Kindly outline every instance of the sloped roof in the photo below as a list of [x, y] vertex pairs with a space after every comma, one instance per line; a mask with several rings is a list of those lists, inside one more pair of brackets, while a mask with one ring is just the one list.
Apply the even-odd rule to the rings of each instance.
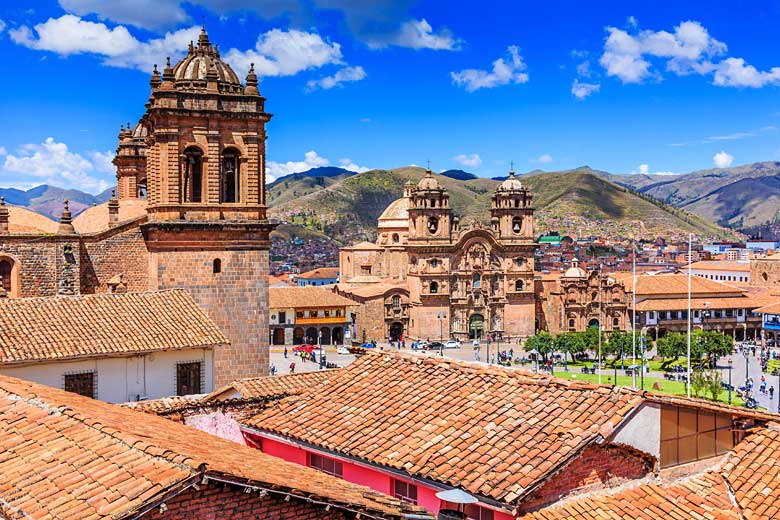
[[198, 348], [228, 344], [229, 340], [185, 290], [165, 290], [151, 292], [9, 299], [0, 299], [0, 362], [5, 364], [95, 357], [177, 349]]
[[[109, 223], [108, 202], [96, 206], [90, 207], [73, 219], [73, 225], [76, 231], [83, 234], [92, 233], [103, 231], [109, 229]], [[147, 201], [142, 199], [123, 199], [119, 201], [119, 207], [118, 222], [122, 223], [142, 218], [146, 216]]]
[[[679, 274], [638, 275], [636, 285], [638, 297], [649, 297], [670, 294], [687, 294], [688, 288], [688, 274]], [[697, 276], [691, 276], [691, 291], [693, 295], [704, 295], [721, 296], [730, 294], [737, 295], [742, 293], [741, 289], [716, 281], [707, 279]], [[613, 278], [623, 283], [627, 291], [633, 291], [633, 284], [632, 273], [617, 272], [610, 274]]]
[[[750, 309], [758, 307], [765, 304], [766, 300], [758, 298], [743, 296], [738, 296], [734, 297], [698, 298], [691, 298], [691, 308], [696, 310], [711, 309]], [[688, 306], [688, 302], [687, 298], [661, 298], [659, 299], [647, 299], [637, 303], [636, 307], [637, 311], [659, 310], [661, 311], [668, 310], [672, 311], [687, 310]]]
[[287, 492], [307, 500], [384, 517], [399, 518], [406, 512], [423, 513], [422, 509], [312, 469], [278, 459], [251, 448], [213, 436], [168, 420], [34, 383], [0, 375], [0, 476], [0, 512], [14, 511], [13, 518], [38, 518], [88, 520], [124, 518], [192, 482], [211, 476], [267, 488], [269, 492]]
[[333, 279], [338, 278], [339, 272], [339, 267], [325, 267], [323, 268], [319, 268], [308, 271], [299, 275], [298, 278], [307, 279]]
[[204, 398], [204, 402], [228, 398], [252, 399], [269, 398], [275, 398], [297, 394], [330, 379], [338, 373], [337, 369], [323, 370], [303, 373], [240, 379], [236, 380], [221, 388], [216, 390]]
[[721, 472], [728, 481], [743, 515], [748, 520], [756, 519], [765, 520], [774, 519], [780, 517], [780, 425], [773, 423], [767, 427], [759, 429], [736, 446], [733, 455], [729, 457]]
[[332, 288], [328, 287], [312, 286], [306, 286], [302, 287], [269, 287], [269, 308], [275, 309], [294, 308], [339, 307], [356, 305], [353, 301], [343, 297], [333, 292]]
[[[722, 261], [699, 261], [690, 264], [691, 269], [718, 271], [726, 270], [727, 271], [731, 271], [750, 272], [750, 262]], [[687, 270], [687, 266], [683, 269]]]
[[52, 234], [57, 233], [59, 224], [53, 220], [45, 216], [18, 206], [7, 205], [9, 216], [9, 231], [12, 233], [41, 233]]
[[406, 472], [412, 475], [460, 487], [470, 493], [508, 503], [514, 501], [586, 445], [610, 434], [617, 424], [642, 401], [641, 395], [624, 388], [615, 388], [465, 362], [393, 352], [367, 352], [327, 381], [308, 392], [305, 399], [285, 399], [245, 422], [249, 427], [301, 440], [328, 450]]
[[382, 248], [371, 242], [363, 241], [350, 246], [347, 246], [340, 249], [361, 250], [381, 250]]

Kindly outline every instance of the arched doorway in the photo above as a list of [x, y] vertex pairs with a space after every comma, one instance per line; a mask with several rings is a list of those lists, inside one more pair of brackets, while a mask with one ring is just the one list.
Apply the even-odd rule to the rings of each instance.
[[589, 328], [599, 328], [599, 321], [597, 318], [593, 318], [589, 320], [588, 325]]
[[318, 334], [318, 330], [314, 327], [310, 327], [306, 329], [305, 339], [305, 343], [313, 344], [317, 344]]
[[272, 340], [274, 345], [283, 345], [285, 342], [285, 330], [282, 328], [274, 328], [273, 331], [273, 336]]
[[334, 327], [332, 333], [332, 341], [334, 345], [340, 345], [344, 343], [344, 336], [343, 329], [340, 327]]
[[484, 334], [484, 316], [480, 314], [473, 314], [469, 320], [469, 339], [481, 339]]
[[404, 325], [400, 322], [393, 322], [390, 327], [389, 332], [389, 336], [391, 341], [396, 341], [400, 340], [402, 335], [404, 331]]
[[304, 332], [303, 328], [299, 327], [296, 327], [293, 331], [293, 344], [295, 345], [299, 345], [303, 343], [304, 343]]
[[0, 259], [0, 287], [5, 290], [6, 294], [10, 296], [12, 289], [12, 276], [13, 264], [11, 260], [7, 259]]
[[327, 327], [324, 327], [320, 330], [321, 334], [321, 344], [326, 345], [330, 345], [331, 343], [331, 329]]

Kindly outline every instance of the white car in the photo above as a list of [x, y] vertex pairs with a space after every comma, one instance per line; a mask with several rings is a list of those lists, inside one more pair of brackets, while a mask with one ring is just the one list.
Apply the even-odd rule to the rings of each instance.
[[350, 354], [350, 353], [347, 347], [343, 345], [337, 347], [337, 354], [343, 354], [347, 355]]
[[461, 343], [457, 340], [451, 339], [444, 344], [444, 347], [449, 349], [452, 348], [459, 348], [461, 347]]

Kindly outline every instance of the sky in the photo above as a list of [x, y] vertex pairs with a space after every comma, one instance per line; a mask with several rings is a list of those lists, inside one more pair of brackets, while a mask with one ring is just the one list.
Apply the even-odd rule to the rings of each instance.
[[167, 55], [178, 61], [203, 25], [241, 79], [254, 62], [268, 111], [275, 115], [268, 126], [268, 173], [271, 178], [317, 166], [333, 165], [355, 170], [430, 164], [435, 171], [458, 168], [488, 177], [506, 174], [512, 161], [517, 171], [570, 169], [585, 165], [614, 173], [678, 173], [780, 159], [780, 44], [775, 33], [780, 19], [780, 1], [536, 1], [476, 2], [381, 0], [4, 0], [0, 6], [0, 54], [4, 60], [0, 102], [0, 186], [27, 188], [44, 183], [96, 193], [114, 184], [113, 156], [120, 124], [134, 123], [143, 115], [153, 64], [163, 67]]

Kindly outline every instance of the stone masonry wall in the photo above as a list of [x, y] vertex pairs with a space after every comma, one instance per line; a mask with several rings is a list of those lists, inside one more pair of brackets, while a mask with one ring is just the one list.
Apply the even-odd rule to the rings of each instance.
[[523, 501], [519, 508], [524, 512], [535, 510], [573, 494], [612, 487], [622, 484], [629, 480], [638, 479], [647, 475], [653, 469], [647, 459], [641, 456], [638, 452], [618, 446], [590, 446], [584, 449], [580, 455], [554, 475], [544, 484]]
[[81, 250], [81, 285], [83, 294], [107, 292], [107, 282], [117, 274], [122, 274], [124, 283], [130, 292], [149, 290], [149, 256], [143, 236], [138, 226], [134, 225], [115, 234], [104, 234], [97, 238], [84, 238]]
[[343, 520], [347, 518], [342, 512], [333, 508], [329, 511], [325, 511], [325, 506], [314, 505], [303, 501], [292, 499], [288, 502], [273, 494], [262, 497], [256, 492], [248, 494], [236, 486], [224, 486], [217, 484], [210, 484], [197, 491], [191, 488], [172, 499], [165, 502], [167, 510], [161, 513], [160, 508], [155, 508], [141, 517], [145, 520], [268, 520], [320, 519]]
[[[158, 285], [152, 289], [181, 288], [187, 289], [232, 343], [229, 347], [215, 349], [215, 387], [223, 386], [238, 378], [255, 377], [268, 374], [269, 366], [268, 305], [268, 277], [269, 255], [268, 250], [239, 250], [235, 251], [168, 251], [151, 253], [151, 266], [156, 275], [152, 282]], [[215, 259], [221, 260], [221, 273], [215, 273], [213, 268]]]
[[20, 263], [20, 274], [19, 278], [20, 286], [17, 297], [53, 296], [57, 294], [57, 246], [54, 237], [43, 235], [17, 235], [15, 236], [4, 236], [0, 242], [0, 256], [9, 258], [15, 263]]

